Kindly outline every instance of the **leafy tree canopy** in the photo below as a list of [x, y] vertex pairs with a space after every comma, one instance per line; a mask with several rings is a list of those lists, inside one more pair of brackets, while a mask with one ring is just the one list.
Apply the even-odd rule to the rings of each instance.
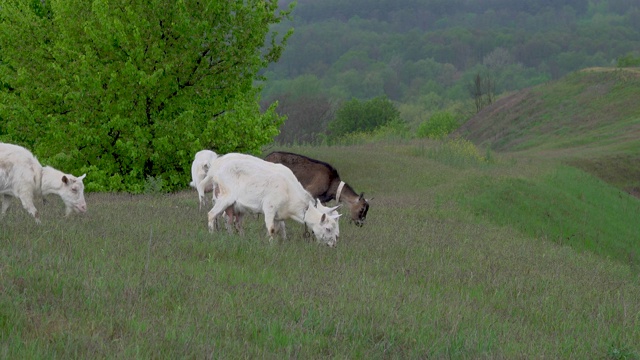
[[188, 183], [190, 163], [195, 152], [208, 147], [222, 153], [233, 151], [256, 152], [276, 136], [283, 119], [274, 112], [275, 103], [261, 113], [259, 105], [258, 72], [279, 58], [290, 32], [280, 36], [269, 27], [287, 17], [291, 9], [278, 11], [277, 1], [251, 0], [238, 1], [86, 0], [0, 0], [0, 119], [4, 120], [0, 132], [0, 141], [19, 143], [28, 147], [44, 162], [73, 173], [88, 173], [86, 182], [88, 190], [109, 190], [142, 191], [148, 178], [161, 179], [165, 190], [179, 189]]

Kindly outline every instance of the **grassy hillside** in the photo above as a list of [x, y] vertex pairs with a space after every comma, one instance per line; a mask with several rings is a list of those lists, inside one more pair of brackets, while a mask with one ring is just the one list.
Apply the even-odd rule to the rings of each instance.
[[38, 227], [16, 201], [0, 223], [0, 358], [434, 358], [438, 359], [569, 358], [640, 359], [640, 201], [620, 188], [637, 185], [638, 144], [639, 108], [634, 99], [640, 80], [635, 72], [591, 70], [510, 96], [483, 110], [460, 131], [490, 151], [482, 151], [467, 139], [379, 141], [365, 145], [285, 148], [332, 163], [351, 186], [372, 200], [366, 225], [359, 229], [342, 218], [340, 242], [334, 250], [303, 239], [301, 224], [287, 222], [288, 240], [268, 244], [262, 217], [246, 219], [246, 237], [206, 231], [206, 211], [199, 211], [195, 190], [166, 195], [86, 194], [90, 210], [83, 216], [63, 218], [63, 205], [55, 197], [40, 207], [43, 224]]
[[57, 198], [40, 207], [43, 225], [38, 227], [16, 202], [0, 224], [0, 358], [453, 358], [573, 358], [640, 359], [640, 280], [639, 275], [640, 233], [637, 229], [640, 201], [591, 176], [547, 159], [541, 161], [530, 154], [494, 154], [489, 160], [466, 141], [416, 141], [341, 147], [304, 147], [288, 148], [332, 163], [346, 182], [373, 199], [366, 226], [358, 228], [341, 219], [341, 241], [335, 250], [303, 240], [301, 224], [287, 223], [289, 240], [268, 244], [262, 220], [248, 218], [245, 237], [207, 232], [205, 211], [199, 211], [195, 191], [166, 195], [88, 194], [89, 211], [85, 216], [62, 218], [63, 208]]
[[559, 80], [506, 96], [477, 114], [460, 129], [459, 133], [477, 144], [503, 152], [518, 152], [540, 158], [555, 158], [582, 169], [632, 194], [640, 195], [640, 107], [638, 96], [640, 89], [640, 69], [616, 69], [593, 68], [577, 72]]

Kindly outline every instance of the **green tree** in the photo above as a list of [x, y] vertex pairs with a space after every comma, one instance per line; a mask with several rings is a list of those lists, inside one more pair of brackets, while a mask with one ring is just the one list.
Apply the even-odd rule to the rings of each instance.
[[291, 9], [279, 11], [275, 0], [216, 1], [118, 0], [53, 0], [49, 1], [13, 0], [0, 2], [0, 116], [5, 122], [1, 140], [19, 143], [32, 149], [41, 160], [69, 172], [86, 173], [88, 190], [121, 190], [141, 192], [148, 178], [161, 179], [166, 190], [178, 189], [188, 183], [190, 163], [195, 152], [204, 148], [211, 148], [222, 153], [233, 151], [256, 152], [277, 135], [282, 118], [275, 113], [275, 103], [262, 113], [259, 105], [258, 72], [279, 58], [290, 32], [281, 37], [269, 27], [287, 17]]
[[477, 72], [472, 81], [469, 85], [469, 91], [474, 100], [476, 108], [476, 112], [478, 112], [483, 108], [488, 105], [492, 104], [494, 96], [495, 86], [495, 81], [492, 76], [487, 74], [483, 76]]
[[633, 53], [629, 53], [617, 59], [617, 67], [635, 67], [640, 66], [640, 57], [634, 57]]
[[370, 131], [394, 121], [400, 120], [399, 111], [391, 101], [385, 96], [380, 96], [370, 100], [362, 101], [357, 99], [353, 99], [344, 103], [337, 111], [335, 119], [328, 123], [328, 129], [332, 137], [339, 137], [352, 132], [361, 131]]

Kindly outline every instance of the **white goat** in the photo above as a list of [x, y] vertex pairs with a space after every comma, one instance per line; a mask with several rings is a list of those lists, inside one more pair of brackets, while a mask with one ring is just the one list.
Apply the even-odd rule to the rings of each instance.
[[[243, 224], [244, 216], [247, 210], [242, 209], [239, 205], [235, 204], [223, 211], [224, 223], [226, 229], [231, 235], [233, 227], [242, 236], [244, 235]], [[253, 161], [262, 165], [262, 160], [250, 155], [239, 153], [229, 153], [215, 159], [218, 167], [231, 162], [239, 160]], [[203, 193], [205, 188], [213, 188], [212, 201], [215, 202], [219, 194], [219, 189], [214, 183], [213, 178], [213, 174], [208, 174], [198, 185], [198, 191]], [[316, 207], [322, 212], [335, 218], [340, 215], [337, 210], [341, 205], [333, 207], [325, 207], [320, 201], [316, 201]], [[276, 221], [276, 227], [283, 238], [286, 238], [286, 230], [284, 221]], [[285, 166], [276, 166], [271, 169], [283, 172], [283, 176], [290, 176], [291, 170]], [[217, 217], [214, 221], [214, 228], [218, 228]], [[309, 234], [305, 224], [305, 237]]]
[[84, 187], [83, 180], [87, 174], [78, 177], [63, 173], [49, 166], [42, 167], [32, 153], [23, 147], [11, 144], [0, 143], [0, 194], [2, 198], [2, 210], [0, 216], [4, 215], [10, 205], [11, 197], [19, 198], [24, 209], [35, 218], [36, 223], [40, 223], [39, 215], [34, 203], [34, 197], [43, 196], [54, 194], [59, 195], [65, 204], [65, 216], [69, 215], [72, 211], [85, 213], [87, 208], [84, 196]]
[[189, 186], [196, 188], [198, 192], [199, 204], [199, 210], [206, 204], [205, 193], [213, 191], [212, 184], [207, 184], [202, 187], [197, 187], [205, 177], [208, 171], [210, 162], [218, 157], [216, 153], [210, 150], [201, 150], [195, 154], [195, 157], [191, 168], [192, 180]]
[[[213, 192], [216, 197], [214, 206], [208, 214], [208, 220], [209, 230], [213, 232], [215, 228], [216, 218], [225, 211], [232, 209], [233, 213], [242, 214], [247, 212], [264, 214], [265, 222], [270, 240], [277, 234], [286, 239], [284, 220], [289, 219], [305, 224], [311, 228], [317, 240], [332, 247], [336, 246], [339, 235], [338, 219], [340, 215], [334, 214], [335, 208], [318, 208], [317, 203], [298, 181], [291, 171], [283, 165], [270, 163], [258, 158], [249, 155], [239, 154], [227, 154], [211, 162], [208, 174], [201, 184], [211, 181], [218, 190]], [[241, 223], [241, 214], [237, 223]]]

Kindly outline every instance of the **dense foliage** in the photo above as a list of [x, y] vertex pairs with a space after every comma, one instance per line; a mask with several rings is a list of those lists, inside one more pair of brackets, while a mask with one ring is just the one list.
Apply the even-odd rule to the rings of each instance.
[[223, 153], [231, 151], [256, 152], [277, 135], [282, 118], [275, 113], [273, 103], [260, 112], [259, 89], [254, 86], [260, 70], [279, 58], [288, 34], [279, 37], [269, 26], [281, 21], [289, 12], [277, 10], [277, 1], [250, 0], [246, 1], [83, 1], [79, 0], [51, 1], [0, 1], [0, 118], [4, 119], [0, 132], [0, 140], [27, 146], [44, 162], [73, 173], [88, 173], [86, 182], [88, 190], [112, 190], [143, 191], [146, 181], [161, 179], [164, 190], [180, 189], [187, 184], [193, 153], [206, 147]]
[[428, 120], [421, 123], [417, 128], [416, 135], [421, 138], [443, 138], [458, 128], [459, 124], [454, 115], [449, 112], [441, 111], [433, 114]]
[[[298, 0], [293, 14], [295, 33], [279, 61], [268, 68], [264, 98], [277, 101], [299, 77], [316, 78], [316, 95], [336, 99], [368, 99], [384, 95], [397, 103], [405, 119], [416, 127], [432, 113], [462, 102], [470, 102], [466, 105], [469, 115], [476, 112], [469, 86], [479, 73], [483, 79], [490, 79], [496, 96], [548, 81], [585, 67], [616, 65], [617, 59], [630, 53], [635, 57], [640, 56], [640, 6], [637, 1], [619, 0], [506, 1], [502, 0], [479, 1], [467, 0], [384, 0], [380, 1]], [[287, 112], [295, 107], [290, 102], [287, 109], [278, 110], [281, 114], [290, 115], [287, 122], [301, 122], [300, 112]]]
[[352, 132], [370, 131], [387, 124], [399, 120], [399, 113], [391, 101], [385, 97], [379, 97], [369, 100], [361, 101], [357, 99], [353, 99], [343, 104], [338, 110], [335, 119], [328, 124], [328, 128], [332, 137], [339, 137]]
[[640, 56], [635, 58], [632, 54], [628, 54], [624, 56], [619, 58], [617, 64], [618, 67], [636, 67], [640, 66]]

